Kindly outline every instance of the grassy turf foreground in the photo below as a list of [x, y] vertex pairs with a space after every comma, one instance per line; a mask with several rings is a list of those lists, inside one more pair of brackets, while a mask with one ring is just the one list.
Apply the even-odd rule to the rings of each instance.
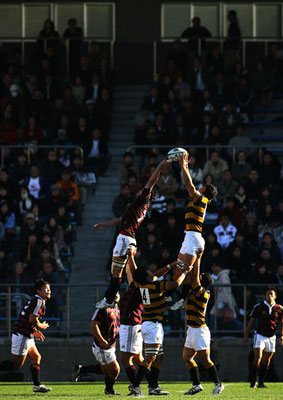
[[[126, 396], [128, 392], [128, 384], [122, 383], [115, 384], [116, 390], [120, 392], [123, 396], [106, 396], [104, 393], [104, 383], [50, 383], [45, 385], [52, 387], [52, 391], [46, 394], [33, 394], [31, 383], [10, 383], [0, 382], [0, 399], [10, 400], [11, 399], [22, 399], [26, 400], [31, 399], [35, 400], [40, 397], [52, 400], [71, 400], [90, 399], [94, 400], [105, 399], [110, 397], [120, 399], [130, 399]], [[283, 400], [283, 383], [267, 383], [268, 389], [250, 389], [248, 383], [224, 383], [225, 387], [224, 391], [220, 395], [220, 399], [254, 399], [252, 400], [261, 399]], [[189, 389], [189, 385], [184, 383], [178, 383], [174, 384], [170, 383], [162, 382], [161, 386], [170, 392], [170, 396], [167, 397], [175, 400], [188, 398], [188, 396], [184, 396], [184, 392]], [[211, 399], [216, 397], [212, 395], [213, 385], [208, 383], [203, 383], [204, 390], [193, 397], [195, 399]], [[144, 395], [136, 398], [147, 398], [152, 399], [160, 396], [148, 396], [147, 386], [143, 383], [142, 388]]]

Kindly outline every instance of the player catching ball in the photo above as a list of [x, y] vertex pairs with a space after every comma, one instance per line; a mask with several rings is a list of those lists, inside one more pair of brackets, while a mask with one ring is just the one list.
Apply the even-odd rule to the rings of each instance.
[[[185, 237], [178, 255], [178, 264], [182, 269], [185, 265], [188, 270], [191, 270], [196, 263], [200, 264], [205, 245], [204, 239], [202, 236], [202, 230], [207, 206], [217, 195], [217, 190], [213, 185], [209, 184], [206, 185], [198, 191], [193, 184], [188, 167], [188, 155], [184, 154], [180, 154], [178, 158], [181, 169], [182, 177], [187, 191], [189, 195], [189, 200], [186, 206], [185, 213]], [[173, 310], [183, 307], [184, 301], [189, 289], [187, 278], [184, 282], [182, 292], [182, 298], [170, 308]]]
[[276, 289], [273, 287], [268, 287], [265, 294], [265, 300], [255, 306], [250, 315], [251, 318], [247, 326], [243, 339], [244, 343], [248, 343], [248, 336], [257, 318], [258, 319], [258, 323], [253, 342], [254, 356], [253, 367], [252, 367], [250, 387], [255, 389], [257, 381], [257, 375], [259, 374], [258, 388], [266, 388], [264, 381], [269, 367], [270, 361], [275, 352], [276, 340], [276, 331], [277, 323], [280, 322], [280, 344], [283, 345], [283, 307], [276, 303]]
[[130, 246], [136, 246], [136, 240], [135, 238], [137, 230], [143, 221], [150, 206], [156, 195], [154, 187], [159, 178], [161, 172], [164, 166], [167, 166], [168, 161], [165, 158], [157, 167], [151, 176], [144, 188], [137, 193], [136, 200], [131, 204], [122, 217], [94, 225], [93, 230], [96, 231], [104, 227], [113, 226], [120, 224], [119, 233], [117, 237], [115, 246], [113, 250], [111, 272], [111, 278], [110, 285], [106, 291], [103, 299], [97, 303], [96, 307], [101, 309], [111, 306], [114, 300], [116, 294], [120, 287], [123, 272], [128, 260], [127, 252]]
[[48, 323], [39, 321], [44, 316], [46, 308], [45, 301], [51, 297], [51, 292], [49, 283], [40, 278], [35, 284], [35, 296], [26, 302], [20, 313], [17, 321], [14, 327], [14, 331], [12, 335], [12, 345], [11, 349], [12, 357], [12, 361], [7, 360], [0, 363], [0, 370], [16, 370], [21, 368], [25, 362], [27, 355], [31, 360], [30, 369], [33, 381], [33, 391], [45, 393], [50, 391], [51, 389], [40, 383], [40, 366], [41, 356], [39, 353], [35, 343], [35, 338], [44, 342], [45, 337], [39, 329], [45, 330], [49, 327]]

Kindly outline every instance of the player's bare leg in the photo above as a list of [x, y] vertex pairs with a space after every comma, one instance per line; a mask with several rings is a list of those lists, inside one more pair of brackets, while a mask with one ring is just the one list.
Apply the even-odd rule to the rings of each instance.
[[110, 363], [106, 365], [104, 365], [100, 364], [102, 372], [106, 375], [105, 380], [105, 394], [119, 395], [119, 394], [113, 387], [119, 375], [120, 371], [120, 367], [117, 361], [115, 360]]
[[185, 395], [193, 395], [203, 390], [203, 388], [201, 384], [200, 383], [199, 370], [197, 364], [194, 359], [194, 358], [197, 353], [194, 349], [190, 348], [184, 347], [183, 352], [183, 359], [190, 373], [193, 386], [186, 392], [185, 391]]
[[256, 387], [257, 377], [259, 370], [260, 365], [263, 354], [263, 350], [260, 348], [254, 348], [254, 355], [253, 366], [252, 366], [250, 387], [253, 388], [255, 388]]
[[50, 391], [51, 389], [41, 384], [40, 379], [40, 368], [41, 356], [36, 346], [33, 346], [28, 349], [27, 355], [30, 359], [31, 362], [30, 367], [30, 371], [32, 376], [33, 382], [33, 391], [36, 392], [41, 392], [45, 393]]
[[215, 366], [210, 357], [210, 349], [207, 349], [203, 350], [197, 351], [197, 356], [200, 361], [204, 367], [205, 367], [210, 378], [213, 382], [214, 383], [214, 387], [213, 394], [219, 394], [223, 391], [224, 387], [224, 386], [220, 381], [217, 370]]
[[268, 371], [271, 359], [272, 358], [274, 354], [273, 352], [269, 352], [263, 351], [262, 356], [261, 363], [259, 369], [259, 379], [258, 388], [266, 388], [266, 386], [264, 383], [265, 378]]
[[111, 278], [109, 286], [106, 291], [104, 295], [104, 298], [96, 304], [96, 308], [102, 309], [105, 308], [113, 306], [115, 297], [120, 288], [122, 277], [123, 271], [126, 266], [128, 257], [127, 256], [123, 257], [114, 257], [114, 255], [112, 259], [111, 274]]
[[15, 370], [20, 369], [23, 365], [26, 359], [27, 355], [18, 355], [12, 354], [13, 364]]

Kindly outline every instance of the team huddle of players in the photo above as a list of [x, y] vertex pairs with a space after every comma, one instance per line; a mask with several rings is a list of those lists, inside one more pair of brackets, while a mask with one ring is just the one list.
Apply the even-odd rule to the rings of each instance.
[[[104, 297], [97, 305], [91, 321], [91, 331], [94, 337], [92, 350], [98, 364], [85, 366], [77, 365], [72, 376], [76, 382], [83, 373], [105, 374], [105, 394], [120, 395], [113, 387], [121, 369], [116, 359], [116, 341], [119, 334], [121, 359], [130, 383], [129, 387], [130, 395], [142, 395], [140, 384], [144, 377], [148, 380], [149, 395], [169, 395], [168, 391], [161, 389], [158, 383], [159, 373], [163, 358], [163, 341], [164, 335], [162, 323], [167, 297], [173, 290], [182, 285], [182, 300], [186, 300], [186, 314], [187, 330], [183, 353], [183, 359], [191, 375], [192, 387], [184, 394], [193, 395], [203, 390], [200, 380], [195, 356], [206, 369], [209, 377], [214, 383], [213, 394], [220, 394], [225, 388], [219, 379], [216, 367], [210, 358], [210, 332], [205, 320], [207, 304], [210, 297], [210, 287], [214, 284], [211, 274], [200, 274], [200, 264], [205, 244], [202, 234], [202, 230], [207, 204], [218, 194], [214, 185], [208, 185], [197, 191], [192, 181], [188, 167], [188, 155], [182, 153], [178, 157], [183, 179], [189, 198], [185, 211], [185, 222], [186, 230], [184, 240], [176, 261], [154, 272], [147, 268], [137, 268], [134, 258], [136, 250], [136, 232], [143, 220], [156, 194], [155, 185], [162, 169], [170, 160], [166, 158], [158, 166], [143, 189], [137, 193], [136, 199], [130, 206], [122, 217], [94, 225], [94, 231], [109, 226], [120, 225], [118, 234], [113, 252], [110, 284], [105, 293]], [[31, 359], [31, 372], [34, 384], [33, 388], [34, 392], [46, 392], [51, 390], [40, 383], [40, 357], [33, 338], [44, 340], [44, 336], [38, 329], [46, 329], [48, 324], [40, 321], [45, 309], [45, 302], [51, 295], [49, 284], [39, 280], [36, 284], [36, 295], [22, 309], [12, 337], [12, 353], [13, 361], [3, 361], [0, 365], [0, 369], [17, 369], [22, 366], [27, 356]], [[275, 351], [276, 331], [277, 322], [281, 321], [281, 344], [283, 344], [283, 328], [282, 324], [283, 308], [275, 302], [276, 292], [274, 288], [268, 288], [264, 301], [254, 308], [243, 339], [247, 341], [249, 333], [256, 319], [259, 321], [254, 343], [254, 364], [252, 375], [251, 387], [255, 387], [259, 373], [258, 387], [265, 387], [264, 382], [270, 360]], [[130, 286], [120, 301], [119, 290], [124, 269]], [[174, 272], [172, 281], [165, 281], [162, 277], [174, 268]]]

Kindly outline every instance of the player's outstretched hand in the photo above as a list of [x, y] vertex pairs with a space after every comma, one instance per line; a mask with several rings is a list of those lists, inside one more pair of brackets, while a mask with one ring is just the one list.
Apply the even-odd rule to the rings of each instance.
[[135, 246], [130, 246], [126, 253], [129, 257], [134, 257], [137, 251], [137, 247]]
[[35, 331], [34, 333], [34, 337], [37, 339], [42, 341], [43, 342], [45, 338], [45, 337], [42, 333], [41, 331]]
[[49, 324], [45, 321], [40, 324], [40, 328], [45, 330], [46, 329], [49, 327]]
[[183, 153], [182, 153], [178, 155], [178, 158], [180, 166], [183, 167], [187, 166], [188, 162], [189, 162], [188, 159], [188, 155]]
[[98, 223], [94, 225], [93, 226], [93, 231], [96, 231], [101, 229], [102, 227], [103, 229], [104, 224], [102, 223]]

